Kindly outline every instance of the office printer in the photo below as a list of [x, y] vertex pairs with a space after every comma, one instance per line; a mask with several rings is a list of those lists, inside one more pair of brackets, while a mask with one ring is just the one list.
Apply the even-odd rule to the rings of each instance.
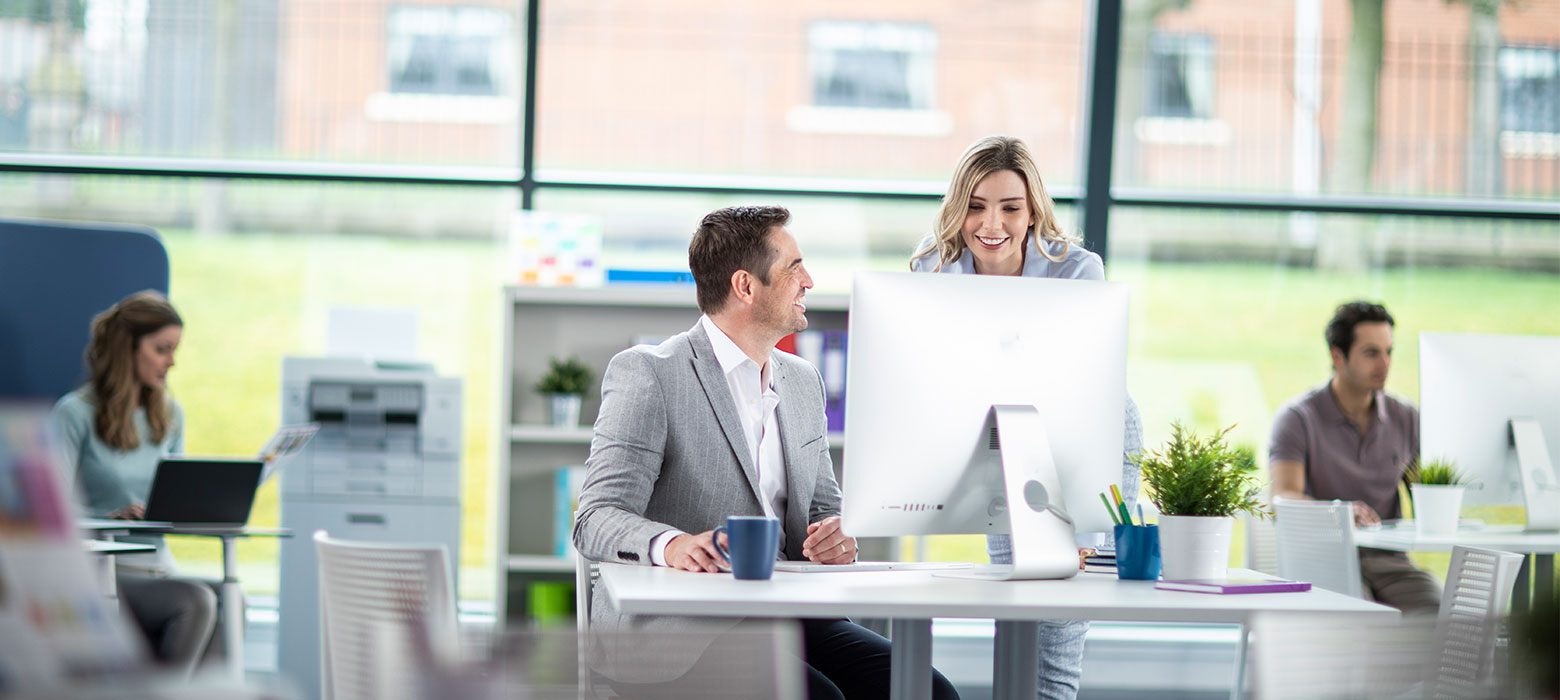
[[318, 529], [344, 539], [408, 543], [443, 543], [453, 565], [458, 565], [461, 523], [461, 379], [438, 376], [430, 363], [379, 362], [359, 357], [284, 357], [282, 369], [282, 424], [317, 422], [321, 429], [307, 447], [281, 470], [281, 525], [294, 533], [281, 544], [278, 669], [293, 678], [306, 698], [317, 697], [320, 686], [318, 567], [312, 535]]

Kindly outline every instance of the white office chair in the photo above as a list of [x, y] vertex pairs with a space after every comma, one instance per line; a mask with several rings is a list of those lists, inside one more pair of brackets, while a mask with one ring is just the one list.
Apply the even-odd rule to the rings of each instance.
[[1317, 587], [1360, 598], [1365, 597], [1354, 536], [1352, 504], [1344, 501], [1316, 502], [1276, 499], [1274, 504], [1277, 541], [1277, 572], [1280, 577], [1310, 582]]
[[1317, 619], [1295, 614], [1266, 616], [1254, 626], [1257, 696], [1263, 700], [1335, 698], [1460, 698], [1496, 697], [1494, 652], [1499, 626], [1507, 611], [1521, 556], [1516, 554], [1456, 546], [1439, 615], [1433, 623], [1425, 617], [1411, 617], [1388, 623], [1333, 618]]
[[417, 669], [454, 658], [458, 643], [456, 607], [448, 558], [444, 545], [408, 545], [343, 541], [318, 530], [314, 535], [319, 562], [322, 653], [321, 696], [324, 700], [347, 700], [412, 697], [417, 693]]
[[1508, 613], [1514, 585], [1523, 559], [1520, 554], [1459, 546], [1455, 546], [1435, 630], [1435, 653], [1426, 676], [1427, 697], [1439, 698], [1468, 697], [1489, 690], [1499, 622]]
[[1244, 524], [1246, 536], [1245, 549], [1246, 568], [1271, 575], [1278, 575], [1277, 535], [1273, 521], [1244, 513], [1240, 518]]

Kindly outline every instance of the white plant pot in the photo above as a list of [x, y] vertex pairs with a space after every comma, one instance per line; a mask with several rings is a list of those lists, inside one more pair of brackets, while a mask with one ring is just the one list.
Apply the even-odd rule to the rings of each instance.
[[1206, 579], [1223, 579], [1227, 577], [1233, 518], [1216, 516], [1181, 516], [1161, 515], [1158, 522], [1163, 578], [1167, 580]]
[[565, 428], [579, 426], [583, 396], [576, 394], [548, 394], [551, 422], [554, 427]]
[[1416, 531], [1421, 535], [1450, 535], [1456, 532], [1460, 515], [1460, 509], [1465, 487], [1460, 485], [1441, 485], [1411, 484]]

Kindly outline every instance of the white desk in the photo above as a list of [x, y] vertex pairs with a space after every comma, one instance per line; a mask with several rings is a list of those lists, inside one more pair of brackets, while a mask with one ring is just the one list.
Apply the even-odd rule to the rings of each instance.
[[119, 604], [116, 575], [116, 556], [123, 554], [156, 553], [157, 547], [147, 544], [125, 543], [93, 539], [86, 539], [81, 541], [85, 550], [90, 554], [96, 555], [99, 561], [99, 572], [102, 591], [117, 610]]
[[[1156, 590], [1151, 582], [1118, 580], [1114, 575], [1082, 573], [1070, 580], [1007, 582], [939, 578], [926, 571], [803, 573], [777, 572], [770, 581], [737, 581], [728, 574], [697, 574], [667, 568], [600, 563], [600, 580], [620, 611], [631, 614], [745, 617], [875, 617], [892, 619], [893, 663], [891, 695], [897, 700], [930, 698], [931, 617], [992, 618], [998, 621], [994, 657], [993, 698], [1026, 698], [1035, 696], [1039, 619], [1241, 623], [1243, 630], [1232, 697], [1243, 691], [1247, 628], [1256, 615], [1273, 612], [1302, 612], [1311, 615], [1398, 615], [1392, 608], [1318, 589], [1306, 592], [1247, 595], [1213, 595]], [[1233, 569], [1230, 576], [1262, 577], [1254, 572]]]
[[102, 519], [80, 519], [77, 526], [108, 538], [128, 534], [164, 534], [215, 537], [221, 540], [223, 559], [223, 578], [220, 588], [220, 599], [223, 613], [220, 622], [224, 642], [228, 672], [235, 680], [242, 681], [244, 674], [243, 641], [243, 595], [237, 571], [236, 552], [236, 540], [251, 537], [291, 537], [290, 530], [251, 528], [244, 526], [222, 527], [194, 527], [165, 522]]
[[1397, 525], [1388, 525], [1376, 530], [1356, 530], [1355, 537], [1357, 546], [1406, 552], [1449, 552], [1456, 545], [1533, 555], [1532, 561], [1526, 562], [1514, 588], [1518, 592], [1515, 609], [1519, 611], [1526, 608], [1527, 601], [1522, 594], [1528, 591], [1527, 579], [1530, 571], [1537, 574], [1533, 578], [1533, 593], [1539, 596], [1553, 596], [1555, 592], [1555, 578], [1554, 555], [1560, 552], [1560, 532], [1532, 532], [1515, 525], [1504, 526], [1494, 525], [1459, 530], [1452, 535], [1420, 536], [1411, 521]]

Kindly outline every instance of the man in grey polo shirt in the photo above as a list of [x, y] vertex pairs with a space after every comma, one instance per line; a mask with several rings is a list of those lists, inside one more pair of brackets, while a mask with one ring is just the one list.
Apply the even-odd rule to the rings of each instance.
[[[1331, 381], [1284, 404], [1275, 418], [1268, 454], [1275, 498], [1352, 501], [1356, 525], [1368, 527], [1402, 515], [1397, 487], [1407, 466], [1419, 457], [1419, 416], [1415, 407], [1383, 391], [1391, 362], [1394, 320], [1382, 305], [1358, 301], [1340, 305], [1325, 332], [1334, 370]], [[1441, 598], [1440, 585], [1433, 576], [1414, 567], [1404, 553], [1360, 548], [1360, 566], [1365, 592], [1376, 600], [1409, 613], [1436, 614]]]

